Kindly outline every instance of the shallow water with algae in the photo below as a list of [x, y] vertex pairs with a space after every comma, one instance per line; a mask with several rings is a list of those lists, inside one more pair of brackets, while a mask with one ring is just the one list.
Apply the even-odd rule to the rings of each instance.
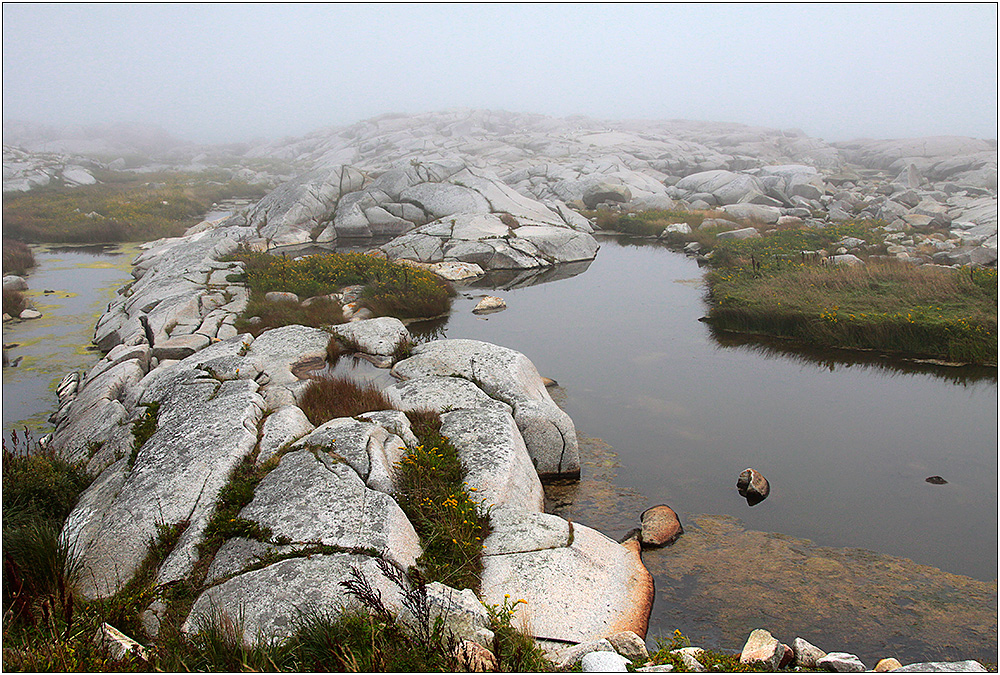
[[21, 358], [16, 367], [3, 367], [3, 431], [5, 435], [12, 429], [27, 426], [38, 436], [53, 430], [47, 419], [57, 408], [55, 388], [64, 375], [75, 370], [84, 373], [100, 359], [100, 353], [90, 348], [96, 323], [119, 288], [131, 280], [131, 262], [138, 253], [137, 244], [106, 246], [67, 246], [49, 245], [33, 247], [37, 265], [25, 276], [30, 289], [26, 294], [43, 316], [35, 320], [7, 322], [3, 326], [3, 343], [11, 360]]

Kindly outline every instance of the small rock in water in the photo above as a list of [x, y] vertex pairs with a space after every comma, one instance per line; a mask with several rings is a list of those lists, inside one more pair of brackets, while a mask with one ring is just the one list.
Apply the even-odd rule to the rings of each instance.
[[42, 314], [38, 311], [34, 309], [28, 308], [30, 309], [25, 309], [20, 313], [19, 318], [23, 320], [28, 320], [41, 318]]
[[863, 662], [855, 655], [842, 652], [832, 652], [817, 661], [817, 667], [822, 668], [834, 672], [865, 672], [867, 668]]
[[929, 477], [925, 479], [925, 482], [932, 484], [939, 485], [947, 484], [949, 482], [937, 474]]
[[747, 499], [748, 505], [753, 506], [762, 501], [769, 495], [769, 483], [760, 473], [749, 467], [740, 474], [737, 484], [737, 488], [740, 495]]
[[495, 296], [484, 296], [477, 304], [472, 313], [478, 314], [495, 312], [504, 310], [507, 306], [504, 300]]
[[902, 667], [902, 664], [896, 659], [891, 657], [882, 659], [877, 663], [874, 669], [874, 672], [888, 672]]
[[643, 512], [639, 519], [642, 525], [640, 537], [640, 541], [644, 547], [662, 547], [674, 542], [684, 531], [676, 513], [668, 505], [657, 505]]

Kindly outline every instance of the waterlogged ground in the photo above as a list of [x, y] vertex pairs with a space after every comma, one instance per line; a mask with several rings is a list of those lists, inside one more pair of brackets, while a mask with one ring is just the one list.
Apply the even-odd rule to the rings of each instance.
[[38, 436], [53, 430], [47, 419], [57, 408], [55, 388], [64, 375], [73, 370], [86, 371], [101, 357], [99, 353], [89, 350], [96, 322], [120, 287], [131, 280], [131, 261], [138, 252], [135, 244], [109, 247], [63, 247], [53, 246], [33, 247], [37, 266], [26, 276], [30, 289], [27, 294], [43, 316], [35, 320], [3, 324], [3, 343], [18, 345], [7, 352], [11, 359], [22, 358], [17, 367], [3, 367], [3, 432], [6, 437], [12, 429], [27, 426]]

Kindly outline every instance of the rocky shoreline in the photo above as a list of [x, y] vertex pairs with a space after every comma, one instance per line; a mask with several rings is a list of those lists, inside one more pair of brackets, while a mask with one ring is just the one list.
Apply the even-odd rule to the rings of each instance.
[[[882, 221], [892, 243], [887, 255], [916, 264], [996, 265], [996, 142], [943, 138], [928, 144], [865, 142], [831, 145], [804, 136], [721, 124], [565, 122], [532, 116], [466, 111], [425, 116], [385, 117], [293, 141], [257, 147], [247, 158], [285, 157], [304, 169], [243, 213], [202, 223], [181, 237], [148, 243], [133, 265], [134, 282], [123, 288], [96, 325], [94, 342], [106, 356], [88, 373], [69, 374], [60, 384], [50, 448], [98, 476], [67, 520], [62, 534], [84, 561], [83, 591], [88, 598], [112, 596], [139, 570], [161, 526], [179, 526], [180, 537], [154, 573], [160, 587], [191, 578], [218, 498], [238, 462], [278, 460], [238, 516], [273, 537], [230, 536], [218, 551], [183, 626], [192, 632], [219, 611], [242, 615], [249, 640], [286, 636], [297, 612], [306, 605], [319, 611], [336, 609], [348, 599], [340, 583], [359, 569], [379, 588], [388, 607], [402, 612], [399, 590], [381, 577], [377, 559], [406, 569], [421, 555], [420, 540], [396, 502], [392, 466], [417, 442], [402, 410], [437, 409], [469, 472], [469, 484], [492, 508], [493, 533], [486, 539], [480, 600], [498, 605], [508, 596], [527, 600], [517, 615], [523, 627], [552, 649], [630, 632], [643, 642], [653, 601], [653, 580], [642, 561], [640, 540], [614, 541], [597, 530], [544, 512], [542, 479], [580, 477], [580, 460], [574, 423], [553, 401], [527, 354], [473, 340], [438, 340], [417, 346], [405, 359], [394, 356], [410, 335], [399, 320], [355, 318], [332, 332], [350, 331], [353, 344], [400, 380], [386, 392], [397, 409], [312, 425], [298, 405], [307, 380], [301, 363], [324, 358], [331, 332], [299, 326], [272, 329], [255, 338], [235, 328], [250, 296], [237, 279], [243, 268], [228, 258], [241, 245], [259, 250], [394, 237], [371, 254], [473, 279], [497, 272], [520, 278], [586, 264], [599, 253], [592, 226], [578, 208], [720, 210], [735, 237], [744, 225], [818, 225], [863, 218]], [[485, 609], [470, 592], [432, 584], [431, 599], [460, 638], [487, 645]], [[142, 616], [147, 634], [155, 637], [168, 607], [156, 599]], [[143, 444], [134, 444], [133, 424], [150, 418], [156, 427]], [[824, 254], [845, 259], [868, 243], [859, 240]], [[949, 235], [923, 235], [927, 227], [948, 229]]]

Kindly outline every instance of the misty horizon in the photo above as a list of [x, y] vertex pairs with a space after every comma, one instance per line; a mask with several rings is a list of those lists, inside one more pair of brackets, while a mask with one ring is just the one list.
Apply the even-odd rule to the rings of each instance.
[[23, 122], [60, 127], [132, 125], [157, 128], [182, 141], [217, 144], [297, 137], [322, 129], [346, 126], [388, 113], [413, 114], [459, 109], [501, 110], [562, 118], [580, 115], [598, 120], [692, 120], [800, 131], [827, 141], [948, 135], [997, 138], [997, 8], [995, 4], [925, 5], [218, 5], [102, 5], [6, 3], [3, 8], [4, 124]]

